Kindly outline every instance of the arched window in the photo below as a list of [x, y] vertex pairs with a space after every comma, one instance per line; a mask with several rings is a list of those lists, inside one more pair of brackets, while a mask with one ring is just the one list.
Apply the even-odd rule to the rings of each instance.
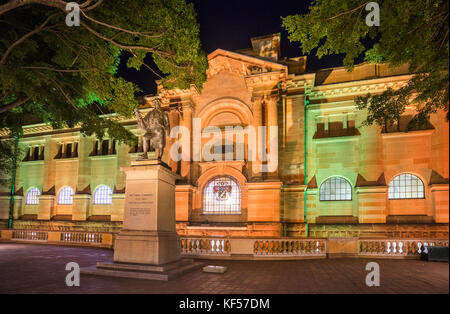
[[402, 174], [397, 176], [390, 182], [388, 194], [390, 199], [420, 199], [425, 198], [424, 193], [424, 185], [421, 179], [414, 175], [410, 174]]
[[72, 188], [70, 187], [65, 187], [61, 189], [58, 195], [58, 204], [66, 205], [69, 204], [73, 204], [73, 198], [74, 192]]
[[38, 197], [41, 193], [39, 189], [35, 187], [34, 187], [30, 189], [26, 195], [25, 204], [30, 205], [35, 205], [39, 204], [39, 200]]
[[112, 190], [106, 185], [99, 185], [101, 186], [97, 187], [94, 193], [93, 200], [93, 204], [112, 204]]
[[203, 214], [241, 214], [241, 191], [239, 183], [233, 178], [229, 176], [220, 176], [212, 179], [205, 187], [203, 191]]
[[339, 177], [331, 177], [322, 183], [320, 190], [320, 201], [341, 201], [352, 200], [352, 190], [351, 186], [349, 182], [343, 178]]

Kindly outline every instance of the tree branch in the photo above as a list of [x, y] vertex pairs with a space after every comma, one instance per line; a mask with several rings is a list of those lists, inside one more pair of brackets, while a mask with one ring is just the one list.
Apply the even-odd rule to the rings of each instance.
[[82, 10], [80, 10], [84, 17], [94, 23], [110, 28], [116, 30], [126, 33], [138, 36], [142, 36], [152, 38], [158, 38], [163, 36], [167, 31], [157, 35], [152, 35], [151, 36], [149, 32], [141, 32], [133, 31], [105, 23], [97, 20], [89, 16]]
[[95, 71], [95, 69], [59, 69], [48, 67], [30, 66], [21, 66], [20, 68], [24, 69], [39, 70], [46, 70], [55, 72], [68, 73], [75, 73], [91, 71]]
[[121, 44], [117, 42], [112, 39], [102, 35], [94, 30], [85, 23], [84, 22], [80, 22], [81, 25], [87, 30], [99, 38], [109, 42], [118, 47], [122, 49], [128, 50], [133, 49], [147, 51], [162, 56], [160, 55], [172, 56], [172, 54], [156, 50], [155, 49], [143, 46], [133, 46]]
[[30, 97], [26, 96], [23, 96], [21, 97], [15, 101], [5, 106], [0, 107], [0, 114], [10, 110], [12, 109], [20, 106], [29, 100], [30, 100]]
[[361, 8], [365, 6], [368, 2], [366, 2], [361, 5], [353, 9], [343, 12], [340, 13], [334, 16], [327, 19], [328, 20], [334, 19], [340, 16], [355, 12], [356, 11]]
[[133, 55], [135, 57], [145, 66], [153, 73], [158, 76], [158, 77], [162, 79], [163, 77], [160, 75], [154, 70], [144, 62], [145, 61], [141, 59], [131, 50], [129, 50]]
[[57, 82], [51, 78], [50, 79], [55, 85], [63, 95], [73, 107], [75, 110], [79, 110], [78, 109], [74, 103], [72, 101], [69, 96], [68, 96]]
[[52, 18], [60, 13], [59, 12], [49, 16], [39, 27], [28, 33], [23, 36], [15, 42], [10, 46], [8, 48], [5, 53], [2, 57], [0, 61], [0, 67], [3, 66], [6, 61], [7, 56], [11, 53], [14, 48], [19, 45], [23, 42], [28, 38], [41, 31], [47, 24], [51, 19]]
[[94, 9], [100, 5], [103, 1], [104, 0], [98, 0], [97, 2], [90, 6], [85, 9], [85, 11], [89, 11]]
[[6, 3], [7, 4], [0, 5], [0, 15], [4, 14], [12, 10], [26, 5], [33, 4], [40, 4], [65, 10], [66, 4], [66, 2], [59, 0], [11, 0]]

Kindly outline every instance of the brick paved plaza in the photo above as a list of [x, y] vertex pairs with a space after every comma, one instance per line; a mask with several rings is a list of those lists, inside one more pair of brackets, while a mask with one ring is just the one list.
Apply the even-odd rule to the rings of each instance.
[[206, 261], [207, 264], [228, 266], [228, 272], [222, 275], [203, 273], [200, 269], [169, 282], [87, 276], [81, 275], [81, 287], [66, 287], [65, 282], [65, 265], [69, 262], [77, 262], [82, 267], [93, 265], [99, 261], [107, 262], [112, 261], [113, 251], [100, 249], [62, 247], [24, 244], [0, 243], [0, 293], [147, 293], [206, 294], [233, 293], [233, 294], [280, 293], [396, 293], [449, 293], [449, 263], [426, 262], [417, 260], [375, 260], [380, 264], [381, 276], [381, 287], [368, 288], [365, 284], [365, 265], [372, 260], [362, 259], [336, 259], [293, 261]]

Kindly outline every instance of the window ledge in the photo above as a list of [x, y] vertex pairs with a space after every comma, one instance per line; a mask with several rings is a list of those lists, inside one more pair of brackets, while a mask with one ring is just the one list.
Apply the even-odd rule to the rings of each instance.
[[320, 216], [316, 218], [316, 224], [357, 224], [358, 222], [358, 217], [352, 216]]
[[407, 132], [397, 132], [381, 133], [381, 136], [384, 138], [395, 138], [399, 137], [418, 136], [423, 136], [432, 135], [430, 134], [434, 133], [435, 129], [427, 129], [425, 130], [414, 130]]
[[245, 227], [241, 227], [225, 226], [186, 226], [187, 229], [196, 230], [217, 230], [221, 229], [234, 230], [246, 230], [249, 228]]
[[69, 162], [73, 161], [78, 160], [78, 157], [71, 157], [73, 158], [69, 158], [53, 159], [57, 162]]
[[354, 141], [359, 140], [359, 139], [361, 135], [359, 134], [355, 135], [338, 136], [330, 137], [325, 137], [313, 138], [313, 141], [318, 142], [333, 142], [350, 141]]
[[386, 217], [386, 223], [391, 224], [403, 224], [401, 223], [410, 224], [431, 223], [435, 223], [433, 217], [425, 215], [390, 215]]
[[111, 155], [103, 155], [91, 156], [87, 157], [92, 160], [109, 159], [113, 159], [117, 157], [117, 155], [115, 154]]
[[39, 165], [44, 164], [44, 160], [33, 160], [31, 161], [22, 161], [22, 164], [30, 165], [34, 165], [38, 164]]
[[[143, 152], [136, 152], [132, 153], [128, 153], [129, 155], [129, 156], [133, 157], [137, 157], [143, 154]], [[148, 152], [148, 155], [149, 159], [157, 157], [156, 156], [156, 155], [155, 151], [151, 151], [153, 152]]]

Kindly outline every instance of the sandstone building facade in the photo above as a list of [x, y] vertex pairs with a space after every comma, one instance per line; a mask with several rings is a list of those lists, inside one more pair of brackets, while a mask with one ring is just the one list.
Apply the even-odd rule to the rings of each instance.
[[[367, 113], [356, 109], [354, 100], [355, 96], [381, 92], [389, 87], [397, 88], [409, 81], [408, 67], [389, 68], [385, 65], [360, 64], [350, 74], [342, 68], [325, 69], [312, 73], [306, 73], [306, 57], [286, 59], [280, 57], [279, 34], [252, 38], [252, 48], [234, 52], [218, 49], [208, 56], [207, 80], [201, 90], [194, 86], [187, 90], [166, 90], [159, 83], [157, 93], [168, 113], [171, 127], [184, 126], [190, 131], [191, 153], [195, 144], [194, 119], [201, 119], [201, 129], [216, 125], [223, 134], [225, 126], [278, 126], [278, 167], [273, 172], [261, 172], [262, 160], [250, 161], [249, 135], [237, 136], [216, 145], [233, 156], [233, 160], [213, 161], [173, 161], [170, 157], [170, 149], [177, 139], [170, 138], [162, 160], [183, 178], [178, 180], [176, 190], [176, 215], [178, 232], [183, 235], [333, 237], [448, 237], [449, 203], [449, 126], [442, 111], [432, 115], [428, 126], [418, 130], [407, 130], [414, 113], [414, 106], [409, 107], [398, 125], [386, 130], [376, 126], [361, 126]], [[78, 129], [53, 130], [48, 124], [24, 126], [25, 137], [20, 141], [29, 148], [17, 174], [14, 213], [14, 229], [120, 231], [125, 197], [125, 177], [120, 168], [130, 165], [142, 150], [142, 143], [133, 148], [108, 138], [101, 140], [81, 134]], [[9, 214], [10, 190], [2, 186], [0, 193], [0, 224], [6, 225]], [[122, 121], [125, 126], [138, 136], [142, 136], [135, 119]], [[242, 143], [245, 148], [244, 156], [237, 156], [236, 147]], [[204, 146], [211, 138], [200, 138], [200, 147]], [[148, 104], [143, 104], [142, 111], [150, 110]]]

